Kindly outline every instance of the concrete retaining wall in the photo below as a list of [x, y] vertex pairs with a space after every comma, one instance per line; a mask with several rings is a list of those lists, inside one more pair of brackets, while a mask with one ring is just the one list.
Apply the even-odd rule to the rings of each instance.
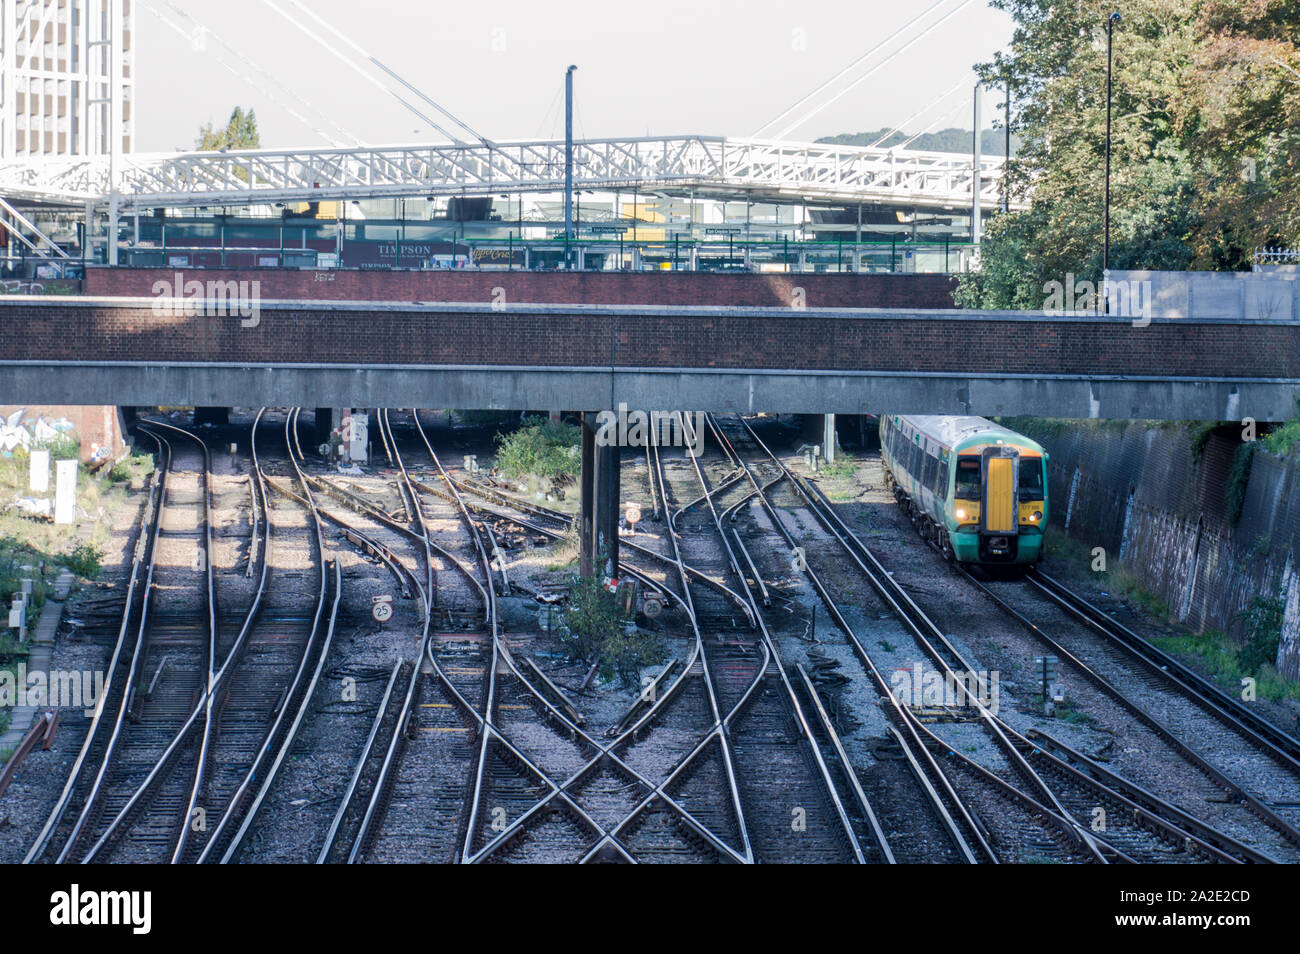
[[1259, 447], [1255, 453], [1240, 519], [1234, 526], [1227, 520], [1225, 487], [1240, 440], [1234, 428], [1214, 432], [1198, 454], [1192, 447], [1195, 431], [1184, 426], [1129, 422], [1091, 423], [1019, 422], [1014, 426], [1042, 442], [1050, 452], [1049, 476], [1054, 523], [1087, 548], [1104, 547], [1109, 561], [1117, 559], [1149, 590], [1164, 599], [1175, 617], [1197, 631], [1216, 629], [1240, 639], [1243, 628], [1241, 614], [1256, 596], [1285, 599], [1286, 609], [1277, 668], [1291, 680], [1300, 676], [1300, 454], [1281, 459]]

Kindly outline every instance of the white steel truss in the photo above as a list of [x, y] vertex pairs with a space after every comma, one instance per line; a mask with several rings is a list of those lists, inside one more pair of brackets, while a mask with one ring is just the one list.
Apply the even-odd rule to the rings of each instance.
[[[554, 192], [564, 188], [564, 141], [549, 140], [471, 144], [371, 146], [120, 155], [114, 170], [106, 157], [44, 157], [0, 162], [0, 194], [12, 200], [103, 205], [114, 201], [122, 212], [148, 207], [237, 206], [291, 201], [374, 198], [413, 195], [482, 195], [517, 192]], [[918, 208], [968, 210], [972, 205], [972, 157], [964, 154], [701, 136], [574, 141], [574, 188], [589, 190], [640, 190], [806, 204], [876, 203]], [[980, 202], [983, 209], [997, 209], [1001, 201], [1003, 158], [981, 158]]]

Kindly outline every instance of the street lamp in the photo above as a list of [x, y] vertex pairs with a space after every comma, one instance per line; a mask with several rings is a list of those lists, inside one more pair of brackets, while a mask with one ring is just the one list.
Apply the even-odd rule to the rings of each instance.
[[573, 74], [577, 69], [576, 65], [570, 65], [565, 72], [565, 122], [564, 215], [565, 249], [566, 268], [572, 268], [570, 245], [574, 238], [573, 223]]
[[1109, 273], [1110, 234], [1110, 197], [1111, 151], [1112, 87], [1112, 44], [1114, 27], [1121, 19], [1120, 12], [1111, 12], [1107, 20], [1107, 60], [1105, 170], [1103, 276], [1103, 282]]
[[1004, 130], [1005, 136], [1004, 161], [1002, 173], [1004, 198], [1003, 203], [1003, 213], [1009, 213], [1010, 189], [1009, 173], [1011, 159], [1010, 155], [1011, 143], [1011, 110], [1012, 82], [1009, 68], [1005, 78], [1006, 96], [1004, 106]]

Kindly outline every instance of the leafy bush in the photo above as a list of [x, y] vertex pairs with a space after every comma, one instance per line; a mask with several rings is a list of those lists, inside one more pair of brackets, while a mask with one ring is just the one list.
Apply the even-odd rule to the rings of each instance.
[[498, 451], [495, 466], [508, 477], [522, 478], [530, 475], [545, 478], [575, 478], [580, 471], [580, 452], [581, 430], [577, 425], [531, 417], [525, 425], [510, 433], [497, 436]]
[[100, 573], [103, 551], [93, 543], [78, 544], [70, 553], [62, 557], [64, 564], [75, 574], [82, 577], [91, 578], [95, 577]]
[[664, 648], [658, 636], [638, 630], [628, 631], [611, 595], [596, 579], [583, 577], [576, 579], [570, 590], [565, 619], [566, 632], [562, 632], [560, 638], [573, 658], [585, 662], [597, 662], [600, 674], [605, 678], [618, 677], [626, 688], [638, 686], [641, 668], [662, 661]]
[[80, 443], [74, 436], [64, 433], [58, 433], [55, 437], [34, 446], [49, 450], [51, 460], [57, 460], [78, 459], [80, 452]]
[[1245, 626], [1243, 645], [1238, 653], [1238, 660], [1243, 670], [1248, 673], [1257, 672], [1262, 666], [1275, 663], [1280, 643], [1285, 604], [1283, 599], [1256, 595], [1251, 601], [1247, 609], [1240, 614]]
[[602, 645], [621, 629], [621, 620], [611, 594], [594, 578], [578, 577], [570, 588], [569, 597], [564, 619], [568, 632], [562, 638], [567, 648], [575, 658], [590, 661], [598, 655]]
[[1294, 419], [1273, 430], [1262, 438], [1264, 444], [1269, 451], [1283, 457], [1289, 453], [1294, 443], [1300, 440], [1300, 419]]

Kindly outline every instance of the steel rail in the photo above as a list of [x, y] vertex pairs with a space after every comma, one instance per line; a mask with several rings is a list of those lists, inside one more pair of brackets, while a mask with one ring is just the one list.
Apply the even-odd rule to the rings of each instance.
[[[998, 859], [982, 826], [935, 761], [919, 734], [917, 725], [886, 683], [855, 631], [813, 568], [805, 561], [800, 561], [801, 569], [835, 621], [845, 634], [856, 654], [875, 683], [879, 697], [888, 701], [895, 719], [907, 732], [907, 738], [899, 734], [900, 744], [927, 796], [931, 808], [939, 819], [955, 848], [967, 864], [980, 862], [957, 822], [930, 781], [922, 776], [916, 752], [920, 753], [934, 778], [971, 834], [984, 859], [997, 864]], [[766, 488], [791, 476], [783, 466], [780, 476], [766, 485], [761, 492], [752, 472], [714, 422], [714, 432], [725, 452], [746, 471], [755, 490], [731, 509], [733, 515], [744, 502], [756, 495], [761, 499], [771, 522], [794, 553], [798, 546], [764, 492]], [[751, 430], [758, 446], [774, 457]]]
[[[632, 768], [619, 757], [616, 750], [628, 742], [664, 709], [684, 682], [691, 669], [689, 665], [672, 685], [631, 728], [621, 734], [610, 744], [604, 745], [555, 710], [513, 663], [513, 658], [506, 652], [505, 659], [520, 680], [571, 732], [596, 750], [596, 754], [567, 780], [544, 797], [479, 851], [473, 860], [480, 861], [521, 832], [524, 825], [554, 799], [567, 794], [568, 789], [578, 784], [606, 759], [645, 788], [647, 792], [613, 833], [606, 833], [581, 860], [590, 861], [608, 847], [630, 862], [635, 860], [618, 838], [618, 834], [631, 823], [658, 797], [689, 826], [718, 850], [733, 860], [742, 862], [746, 860], [694, 816], [665, 790], [672, 780], [685, 769], [721, 729], [721, 724], [716, 725], [695, 750], [680, 763], [668, 780], [657, 784]], [[659, 585], [623, 565], [621, 570], [660, 590]], [[693, 609], [668, 589], [668, 595], [676, 599], [693, 618]], [[452, 486], [460, 483], [441, 469], [442, 479]], [[567, 522], [567, 516], [554, 511], [547, 511], [543, 514]], [[540, 532], [559, 537], [556, 532], [537, 527]], [[468, 493], [482, 493], [477, 487], [469, 487]], [[502, 495], [509, 507], [515, 501]], [[420, 484], [436, 494], [437, 489]], [[759, 681], [757, 676], [751, 690]]]
[[[451, 478], [458, 488], [468, 493], [496, 503], [559, 522], [568, 528], [574, 524], [574, 518], [563, 512], [530, 504], [496, 490]], [[743, 612], [753, 625], [752, 612], [745, 598], [739, 593], [696, 567], [686, 564], [685, 569], [688, 574], [728, 598]], [[481, 505], [467, 501], [467, 505], [480, 511], [516, 521], [529, 530], [556, 537], [562, 536], [539, 526]], [[673, 558], [626, 540], [620, 540], [620, 550], [626, 549], [668, 565], [674, 565]], [[416, 486], [451, 501], [450, 493], [416, 479]], [[628, 569], [620, 560], [620, 570]]]
[[[827, 764], [787, 673], [778, 648], [751, 590], [745, 588], [763, 642], [767, 647], [785, 693], [785, 697], [804, 741], [812, 754], [818, 774], [829, 798], [857, 863], [866, 863], [863, 850], [836, 786], [831, 778]], [[681, 420], [684, 434], [688, 430], [692, 433], [686, 449], [699, 482], [718, 537], [721, 541], [733, 572], [744, 587], [744, 572], [723, 527], [713, 498], [715, 492], [710, 487], [695, 449], [696, 444], [702, 445], [703, 434], [696, 436], [688, 415], [676, 412]], [[891, 856], [887, 841], [877, 844], [884, 855]], [[762, 494], [755, 481], [753, 487], [762, 499]], [[745, 474], [753, 481], [752, 475], [745, 467]], [[883, 835], [877, 826], [872, 832]]]
[[849, 784], [860, 811], [866, 820], [887, 863], [894, 865], [896, 861], [886, 835], [852, 765], [838, 733], [812, 681], [801, 664], [795, 664], [804, 688], [825, 734], [836, 753], [841, 770]]
[[[132, 567], [124, 598], [122, 619], [109, 663], [105, 687], [96, 703], [86, 735], [69, 771], [66, 782], [45, 823], [23, 860], [24, 864], [34, 863], [43, 855], [67, 812], [91, 755], [95, 740], [100, 730], [106, 723], [104, 716], [108, 699], [120, 682], [119, 673], [138, 597], [142, 599], [143, 582], [140, 573], [146, 565], [146, 555], [152, 548], [160, 523], [166, 472], [165, 465], [151, 482], [150, 492], [141, 515], [132, 560]], [[162, 443], [153, 435], [149, 435], [157, 444], [157, 454], [163, 455]], [[122, 706], [129, 704], [129, 692], [123, 689]]]
[[[300, 659], [265, 736], [243, 778], [228, 802], [219, 821], [207, 840], [197, 862], [204, 863], [212, 858], [255, 781], [260, 777], [262, 783], [252, 802], [243, 813], [241, 822], [220, 860], [222, 864], [229, 863], [238, 852], [279, 771], [293, 744], [310, 704], [333, 642], [338, 610], [342, 594], [342, 577], [337, 558], [334, 562], [335, 594], [323, 637], [321, 632], [329, 586], [325, 544], [321, 519], [313, 497], [291, 452], [290, 461], [303, 486], [317, 551], [320, 576], [311, 628], [305, 641]], [[287, 447], [292, 433], [293, 446], [297, 446], [297, 427], [300, 409], [295, 407], [285, 418], [285, 434]], [[285, 726], [292, 701], [299, 696], [300, 687], [315, 655], [316, 663], [308, 684], [303, 691], [291, 722]], [[282, 740], [277, 754], [264, 774], [261, 770], [278, 737]]]
[[1209, 710], [1233, 729], [1247, 735], [1295, 774], [1300, 774], [1300, 740], [1208, 681], [1173, 656], [1157, 647], [1043, 571], [1036, 569], [1025, 578], [1066, 611], [1139, 660], [1152, 672], [1170, 681]]
[[205, 655], [206, 671], [204, 675], [204, 717], [193, 781], [178, 838], [172, 854], [171, 863], [178, 863], [183, 855], [191, 827], [189, 821], [193, 818], [203, 784], [213, 728], [213, 681], [215, 674], [217, 633], [215, 583], [212, 557], [213, 549], [211, 491], [211, 458], [209, 448], [200, 437], [184, 429], [164, 422], [149, 422], [149, 427], [160, 427], [192, 439], [201, 449], [203, 464], [203, 517], [206, 626], [208, 637]]
[[[792, 475], [793, 483], [821, 523], [840, 538], [846, 549], [861, 566], [860, 555], [881, 569], [881, 578], [899, 597], [901, 601], [915, 608], [919, 619], [924, 619], [934, 634], [942, 634], [911, 599], [910, 595], [885, 572], [871, 552], [834, 511], [819, 489], [812, 483]], [[1094, 857], [1104, 861], [1102, 848], [1112, 853], [1117, 850], [1102, 839], [1098, 839], [1053, 797], [1044, 803], [1054, 816], [1071, 824], [1086, 845], [1090, 845]], [[1023, 735], [997, 717], [992, 715], [991, 723], [999, 730], [999, 734], [1015, 752], [1013, 763], [1029, 765], [1022, 750], [1039, 751]], [[1123, 802], [1124, 796], [1091, 778], [1083, 783], [1104, 796]], [[932, 744], [950, 751], [950, 745], [921, 725], [921, 730], [932, 739]], [[948, 664], [937, 657], [936, 662], [950, 671]], [[1058, 766], [1065, 765], [1058, 759], [1054, 759]], [[1195, 837], [1187, 832], [1182, 832], [1188, 838]], [[1044, 781], [1041, 787], [1050, 792]], [[1039, 774], [1029, 768], [1035, 778]]]
[[[175, 734], [171, 742], [156, 761], [153, 767], [106, 829], [82, 859], [83, 864], [93, 861], [106, 846], [117, 830], [123, 827], [161, 778], [192, 732], [212, 699], [218, 697], [236, 668], [249, 634], [259, 613], [268, 577], [270, 524], [269, 515], [264, 527], [262, 568], [252, 602], [244, 617], [239, 634], [212, 680], [210, 689], [193, 709], [188, 719]], [[256, 432], [266, 408], [260, 408], [252, 424], [250, 446], [252, 450], [254, 470], [258, 468], [256, 453]], [[265, 488], [262, 487], [262, 498], [265, 503]]]
[[[818, 520], [837, 540], [916, 641], [918, 646], [945, 672], [955, 677], [950, 658], [968, 672], [975, 672], [947, 638], [902, 588], [890, 578], [874, 556], [834, 513], [824, 498], [814, 499], [815, 489], [789, 470], [758, 436], [744, 419], [740, 417], [740, 423], [749, 437], [779, 469]], [[986, 730], [1007, 756], [1009, 761], [1041, 796], [1042, 802], [1014, 788], [1026, 802], [1050, 809], [1044, 817], [1050, 823], [1060, 828], [1075, 845], [1082, 848], [1099, 862], [1107, 862], [1100, 840], [1074, 818], [1015, 746], [1009, 736], [1018, 734], [994, 715], [961, 679], [954, 679], [968, 702], [977, 712]], [[916, 720], [912, 713], [902, 706], [891, 691], [887, 693], [896, 712], [912, 727], [913, 734], [939, 739]], [[883, 682], [856, 634], [848, 629], [856, 651], [879, 684]], [[941, 643], [950, 654], [947, 658], [935, 648], [934, 642]], [[874, 571], [863, 562], [864, 558], [874, 567]]]
[[960, 567], [960, 572], [999, 609], [1018, 623], [1043, 644], [1059, 655], [1060, 659], [1077, 669], [1088, 681], [1131, 713], [1222, 790], [1243, 802], [1251, 812], [1293, 844], [1300, 845], [1300, 832], [1270, 809], [1229, 775], [1211, 763], [1167, 725], [1122, 692], [1104, 677], [1090, 667], [966, 570]]
[[326, 864], [335, 848], [343, 822], [360, 786], [365, 766], [371, 756], [391, 700], [403, 664], [401, 659], [394, 664], [384, 692], [378, 705], [372, 726], [334, 817], [324, 839], [316, 860], [317, 864]]
[[147, 647], [148, 613], [152, 596], [157, 544], [161, 529], [161, 519], [166, 506], [165, 493], [165, 476], [172, 464], [172, 451], [170, 443], [160, 435], [152, 434], [164, 456], [164, 463], [161, 471], [163, 488], [157, 511], [157, 524], [148, 552], [136, 638], [121, 702], [97, 772], [72, 830], [56, 858], [56, 863], [66, 863], [99, 805], [112, 757], [122, 736], [124, 723], [136, 692]]
[[[694, 639], [697, 658], [710, 706], [721, 753], [736, 822], [743, 849], [740, 853], [746, 863], [754, 863], [754, 853], [746, 822], [738, 784], [727, 718], [745, 701], [763, 678], [765, 666], [756, 670], [753, 682], [740, 701], [724, 718], [721, 712], [716, 688], [706, 652], [690, 587], [690, 576], [686, 571], [673, 521], [680, 508], [674, 511], [668, 502], [668, 484], [665, 479], [663, 463], [658, 444], [652, 442], [655, 477], [660, 491], [664, 513], [668, 519], [668, 537], [678, 573], [679, 581]], [[683, 679], [689, 670], [683, 670]], [[698, 751], [704, 751], [702, 743]], [[689, 762], [683, 759], [683, 766]]]
[[[408, 493], [415, 505], [410, 512], [421, 532], [412, 535], [424, 545], [426, 560], [426, 586], [418, 584], [424, 615], [423, 647], [415, 665], [395, 725], [394, 731], [378, 771], [375, 785], [348, 857], [348, 864], [357, 862], [368, 840], [370, 828], [377, 818], [391, 772], [402, 755], [405, 727], [409, 720], [420, 671], [419, 658], [427, 658], [432, 670], [448, 693], [475, 723], [481, 734], [495, 731], [464, 696], [446, 674], [433, 652], [429, 633], [435, 576], [432, 563], [432, 552], [436, 550], [456, 563], [455, 558], [432, 542], [408, 472], [391, 431], [386, 409], [381, 409], [378, 421], [382, 440], [391, 447]], [[505, 749], [547, 786], [554, 787], [546, 774], [510, 742], [497, 734]], [[486, 591], [481, 585], [476, 588], [484, 596], [485, 612], [490, 616], [491, 608]], [[593, 819], [584, 823], [599, 829]], [[409, 528], [394, 527], [408, 532]]]
[[[487, 612], [492, 652], [484, 709], [481, 715], [470, 707], [470, 711], [481, 727], [479, 753], [476, 769], [473, 800], [467, 821], [465, 839], [461, 854], [462, 863], [471, 860], [471, 848], [486, 764], [487, 749], [494, 737], [548, 788], [555, 792], [555, 783], [498, 730], [492, 717], [496, 696], [496, 672], [500, 660], [505, 659], [518, 678], [527, 685], [527, 681], [517, 669], [500, 640], [495, 591], [489, 562], [481, 539], [464, 503], [454, 491], [461, 516], [477, 552], [486, 583]], [[413, 505], [413, 513], [427, 540], [428, 534], [418, 494], [413, 486], [388, 420], [388, 413], [385, 408], [381, 413], [381, 425], [389, 428], [390, 441]], [[583, 824], [599, 836], [605, 829], [563, 792], [560, 797]], [[416, 431], [439, 472], [447, 476], [420, 422], [417, 409], [411, 409]], [[439, 677], [458, 699], [463, 699], [439, 665], [426, 639], [425, 654]], [[563, 716], [529, 685], [530, 690], [563, 721]], [[427, 562], [432, 573], [432, 559]]]
[[[352, 524], [322, 509], [319, 513], [322, 519], [337, 526], [342, 536], [360, 550], [375, 557], [390, 573], [405, 597], [413, 598], [419, 587], [412, 571], [401, 562], [387, 547], [357, 530]], [[276, 492], [306, 507], [308, 501], [276, 478], [267, 476], [267, 484]]]
[[[417, 506], [411, 515], [419, 530], [415, 536], [422, 546], [425, 560], [425, 575], [423, 583], [416, 581], [421, 611], [422, 625], [419, 648], [412, 662], [412, 670], [394, 722], [392, 735], [376, 773], [376, 780], [348, 853], [347, 864], [357, 863], [369, 842], [371, 827], [378, 820], [391, 775], [402, 755], [406, 733], [421, 675], [421, 660], [431, 645], [430, 632], [434, 602], [435, 577], [431, 544], [422, 513]], [[386, 409], [379, 409], [377, 417], [381, 439], [390, 463], [394, 461], [396, 442], [391, 437]], [[452, 685], [440, 668], [435, 665], [435, 671], [457, 700], [472, 714], [473, 708]], [[407, 479], [405, 466], [398, 452], [396, 458], [403, 480]], [[384, 525], [402, 526], [385, 518]], [[358, 761], [357, 774], [363, 769], [363, 759]], [[340, 816], [347, 806], [346, 797], [340, 808]], [[382, 707], [377, 719], [382, 719]], [[374, 732], [380, 727], [377, 721]]]
[[[333, 582], [334, 596], [326, 632], [316, 656], [317, 661], [309, 682], [303, 692], [292, 722], [285, 731], [278, 751], [263, 777], [261, 786], [244, 814], [240, 825], [220, 859], [221, 864], [231, 863], [240, 850], [269, 793], [292, 749], [316, 692], [332, 647], [342, 593], [342, 577], [339, 562], [335, 558]], [[283, 716], [288, 711], [287, 705], [280, 708], [276, 722], [268, 732], [267, 740], [241, 786], [229, 803], [227, 811], [198, 859], [199, 864], [209, 860], [219, 842], [222, 827], [229, 823], [236, 806], [256, 779], [262, 761], [268, 752]], [[294, 688], [301, 679], [302, 671], [301, 666], [286, 696], [286, 702], [294, 696]], [[311, 656], [310, 643], [303, 657], [303, 667]]]
[[[425, 530], [417, 531], [385, 514], [370, 503], [358, 497], [338, 497], [353, 510], [435, 552], [454, 567], [477, 591], [486, 608], [487, 602], [487, 592], [471, 568], [449, 551], [435, 543]], [[318, 483], [328, 494], [339, 489], [329, 481], [310, 478]], [[429, 592], [436, 593], [436, 574], [430, 569], [427, 575]], [[436, 598], [430, 595], [430, 605], [436, 605]], [[422, 519], [416, 523], [423, 528]], [[484, 624], [487, 618], [485, 609]]]
[[[416, 432], [439, 473], [450, 488], [463, 522], [473, 542], [487, 586], [490, 636], [492, 652], [487, 694], [481, 719], [480, 745], [474, 780], [473, 795], [461, 855], [461, 863], [475, 863], [482, 855], [473, 852], [472, 846], [483, 785], [489, 743], [494, 737], [535, 773], [543, 784], [600, 839], [607, 834], [606, 830], [564, 790], [530, 760], [498, 729], [493, 715], [496, 703], [496, 673], [500, 661], [504, 661], [512, 673], [555, 719], [564, 724], [574, 738], [579, 738], [599, 750], [599, 745], [555, 707], [522, 673], [501, 640], [491, 566], [479, 532], [462, 497], [452, 484], [421, 423], [417, 409], [412, 408], [412, 418]], [[394, 438], [392, 442], [422, 528], [424, 524], [419, 497], [412, 485]], [[443, 674], [431, 652], [426, 652], [438, 673]], [[633, 860], [621, 845], [616, 849], [627, 860]], [[383, 411], [385, 423], [388, 415]]]
[[1217, 829], [1135, 783], [1109, 770], [1094, 760], [1068, 746], [1047, 733], [1031, 729], [1026, 733], [1027, 739], [1042, 750], [1056, 750], [1062, 762], [1074, 771], [1093, 776], [1127, 798], [1145, 814], [1154, 816], [1157, 822], [1176, 825], [1177, 829], [1194, 834], [1200, 842], [1209, 844], [1235, 863], [1247, 862], [1273, 865], [1276, 860]]
[[[395, 730], [380, 766], [375, 786], [348, 858], [349, 863], [356, 862], [367, 841], [369, 830], [377, 816], [389, 776], [401, 754], [405, 726], [409, 719], [420, 667], [417, 661], [395, 725]], [[481, 735], [496, 731], [463, 695], [446, 674], [432, 651], [432, 641], [427, 638], [432, 606], [432, 591], [420, 586], [420, 593], [425, 612], [425, 636], [422, 654], [447, 692], [475, 723]], [[382, 409], [379, 418], [382, 439], [391, 446], [409, 493], [417, 504], [413, 512], [413, 518], [422, 531], [415, 536], [425, 545], [427, 579], [431, 588], [433, 579], [432, 550], [447, 553], [432, 543], [406, 468], [391, 432], [386, 409]], [[544, 772], [506, 739], [497, 734], [505, 749], [548, 787], [555, 787]], [[491, 609], [486, 590], [479, 586], [478, 591], [484, 595], [485, 612], [490, 615]]]
[[[1012, 738], [1023, 738], [1016, 730], [994, 715], [956, 674], [949, 658], [935, 648], [935, 641], [944, 646], [962, 669], [968, 672], [975, 672], [937, 626], [887, 572], [872, 553], [834, 512], [818, 488], [790, 472], [791, 483], [823, 526], [837, 538], [845, 550], [864, 573], [898, 619], [902, 621], [922, 649], [961, 689], [963, 696], [979, 715], [983, 725], [1019, 772], [1042, 797], [1042, 804], [1051, 809], [1050, 817], [1065, 821], [1073, 831], [1072, 840], [1102, 862], [1106, 862], [1100, 840], [1074, 818], [1039, 774], [1029, 765], [1022, 752], [1012, 743]], [[918, 723], [919, 729], [943, 745], [948, 745]], [[1020, 793], [1030, 800], [1036, 802], [1025, 793]]]

